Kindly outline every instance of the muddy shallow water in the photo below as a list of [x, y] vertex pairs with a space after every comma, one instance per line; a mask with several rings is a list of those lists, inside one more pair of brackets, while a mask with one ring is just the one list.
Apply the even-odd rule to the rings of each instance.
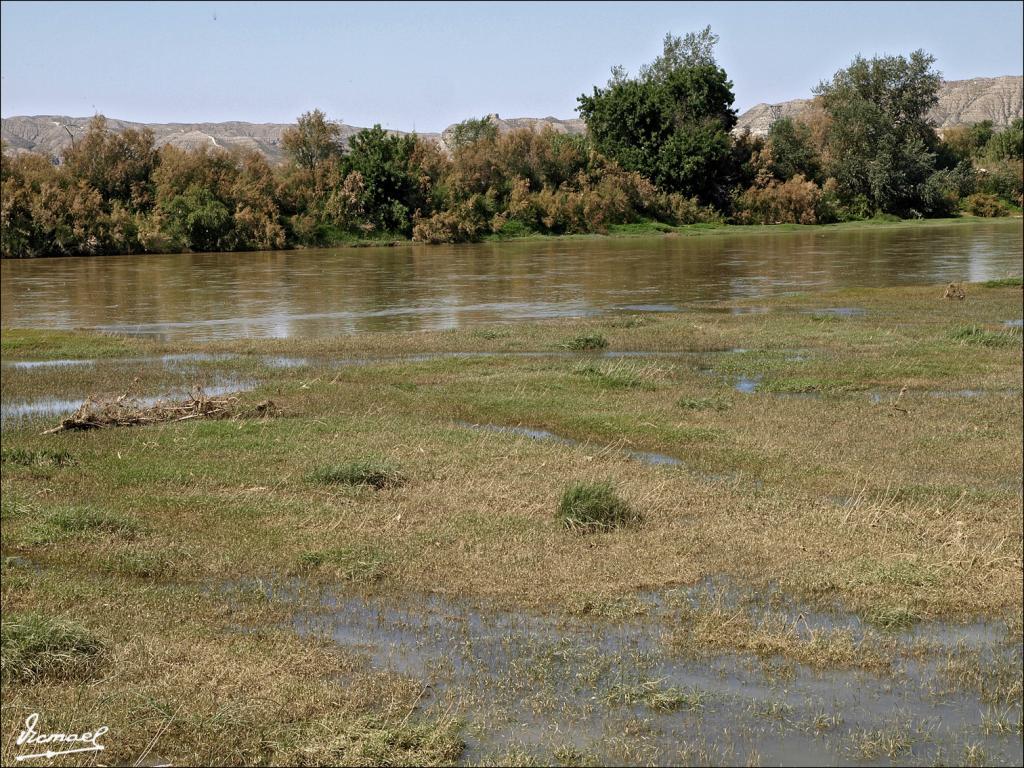
[[[573, 616], [504, 611], [437, 595], [399, 600], [315, 588], [296, 580], [284, 584], [248, 586], [296, 607], [292, 629], [363, 653], [374, 667], [416, 678], [423, 686], [420, 715], [450, 713], [464, 720], [465, 763], [513, 758], [516, 762], [572, 759], [591, 764], [672, 763], [831, 765], [855, 763], [868, 765], [962, 763], [969, 750], [982, 750], [987, 764], [1021, 764], [1019, 694], [1015, 702], [986, 702], [974, 691], [951, 685], [943, 674], [951, 659], [984, 659], [986, 666], [1019, 671], [1023, 648], [1002, 623], [922, 624], [898, 633], [883, 633], [864, 626], [855, 615], [810, 610], [774, 592], [753, 597], [734, 590], [727, 582], [706, 580], [694, 587], [625, 597], [617, 621], [588, 613], [586, 604]], [[802, 634], [836, 628], [850, 631], [857, 640], [888, 642], [894, 664], [884, 673], [836, 669], [817, 671], [778, 657], [759, 659], [745, 654], [693, 654], [671, 642], [672, 630], [688, 620], [686, 611], [711, 596], [753, 617], [774, 611], [799, 620]]]
[[716, 235], [710, 236], [561, 239], [448, 246], [419, 246], [250, 253], [4, 260], [0, 266], [0, 324], [6, 327], [91, 328], [177, 340], [254, 337], [310, 337], [378, 330], [446, 329], [484, 323], [599, 314], [608, 311], [666, 312], [706, 302], [830, 288], [976, 281], [1021, 274], [1022, 221], [1006, 220], [976, 223]]

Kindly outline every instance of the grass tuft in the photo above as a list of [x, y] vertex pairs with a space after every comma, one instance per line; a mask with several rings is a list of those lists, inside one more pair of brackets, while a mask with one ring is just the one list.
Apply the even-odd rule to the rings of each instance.
[[639, 522], [640, 517], [628, 504], [616, 494], [611, 483], [578, 483], [573, 485], [564, 492], [556, 516], [568, 529], [599, 529], [620, 526], [633, 522]]
[[584, 351], [604, 349], [608, 347], [608, 340], [602, 335], [598, 333], [580, 334], [567, 342], [561, 345], [564, 348], [576, 351]]
[[5, 615], [0, 632], [0, 675], [5, 683], [16, 681], [27, 682], [43, 679], [69, 679], [87, 672], [104, 648], [102, 643], [84, 628], [74, 623], [33, 613]]
[[883, 605], [872, 607], [865, 611], [863, 615], [865, 621], [872, 625], [885, 630], [896, 630], [908, 628], [920, 620], [917, 615], [904, 606], [887, 606]]
[[642, 704], [653, 710], [660, 712], [687, 711], [697, 711], [702, 709], [708, 697], [708, 692], [694, 688], [686, 689], [674, 687], [662, 688], [659, 680], [647, 680], [634, 685], [618, 684], [611, 687], [606, 694], [605, 700], [608, 705], [623, 705], [630, 706]]
[[338, 465], [330, 465], [316, 468], [309, 475], [310, 482], [321, 485], [370, 486], [379, 490], [403, 485], [406, 481], [404, 475], [393, 465], [385, 461], [371, 458], [354, 460]]
[[661, 374], [663, 370], [656, 366], [644, 365], [617, 360], [613, 362], [600, 364], [586, 363], [577, 367], [574, 372], [591, 380], [603, 388], [612, 389], [641, 389], [653, 392], [657, 387], [653, 380]]

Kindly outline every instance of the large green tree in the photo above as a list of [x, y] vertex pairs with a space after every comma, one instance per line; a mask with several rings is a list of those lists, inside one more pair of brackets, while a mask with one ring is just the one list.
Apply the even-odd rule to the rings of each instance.
[[935, 102], [942, 75], [933, 69], [934, 58], [919, 49], [906, 58], [902, 56], [875, 57], [869, 60], [858, 55], [849, 67], [836, 73], [831, 81], [821, 83], [815, 90], [831, 120], [828, 136], [829, 174], [837, 180], [840, 192], [848, 201], [860, 200], [873, 210], [902, 216], [927, 213], [926, 184], [936, 169], [937, 136], [926, 115]]
[[605, 88], [594, 88], [593, 94], [579, 96], [579, 113], [586, 123], [590, 137], [596, 148], [628, 170], [636, 171], [653, 180], [663, 190], [697, 197], [704, 202], [722, 205], [726, 201], [732, 171], [731, 130], [736, 124], [732, 86], [725, 72], [713, 59], [713, 47], [718, 38], [707, 29], [681, 38], [666, 36], [662, 55], [631, 79], [621, 68], [613, 68], [613, 76]]
[[417, 208], [426, 207], [423, 191], [411, 166], [411, 160], [418, 141], [414, 135], [397, 136], [389, 134], [379, 124], [355, 134], [350, 140], [344, 162], [347, 171], [360, 173], [363, 187], [362, 203], [370, 223], [379, 232], [410, 234], [412, 227], [412, 214]]

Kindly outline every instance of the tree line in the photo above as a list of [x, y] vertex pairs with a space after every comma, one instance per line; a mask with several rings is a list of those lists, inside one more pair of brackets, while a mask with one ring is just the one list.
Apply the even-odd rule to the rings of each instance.
[[578, 99], [587, 135], [567, 135], [553, 130], [500, 132], [490, 119], [467, 120], [450, 131], [446, 148], [416, 135], [393, 136], [378, 126], [358, 132], [344, 146], [338, 126], [317, 109], [304, 115], [281, 136], [286, 162], [275, 166], [253, 150], [157, 148], [150, 129], [110, 132], [102, 115], [93, 118], [84, 137], [65, 150], [58, 166], [39, 154], [3, 156], [0, 249], [4, 258], [49, 255], [275, 249], [401, 238], [430, 243], [461, 242], [536, 234], [604, 233], [616, 225], [644, 223], [816, 224], [879, 217], [922, 218], [967, 214], [999, 216], [1022, 207], [1022, 120], [999, 132], [988, 122], [946, 130], [941, 138], [927, 120], [941, 81], [934, 58], [919, 50], [908, 56], [856, 57], [851, 65], [817, 87], [810, 107], [797, 117], [775, 120], [765, 138], [735, 133], [732, 83], [713, 55], [718, 38], [708, 28], [681, 38], [667, 34], [661, 55], [633, 76], [616, 66], [607, 84]]

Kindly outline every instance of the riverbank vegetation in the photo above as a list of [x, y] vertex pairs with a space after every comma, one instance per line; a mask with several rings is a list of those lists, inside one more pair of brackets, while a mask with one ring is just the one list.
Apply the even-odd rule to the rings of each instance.
[[924, 117], [936, 100], [940, 77], [927, 54], [861, 59], [818, 86], [812, 106], [798, 117], [776, 120], [766, 138], [735, 134], [732, 83], [714, 58], [715, 36], [707, 29], [681, 37], [666, 36], [663, 53], [633, 77], [616, 67], [608, 84], [578, 98], [587, 135], [519, 130], [501, 134], [489, 119], [468, 120], [452, 130], [445, 147], [415, 135], [393, 136], [378, 126], [358, 132], [343, 145], [339, 127], [318, 110], [304, 114], [281, 138], [287, 161], [273, 167], [260, 153], [209, 148], [187, 151], [170, 146], [156, 147], [148, 129], [111, 133], [100, 115], [56, 166], [40, 155], [3, 156], [0, 250], [4, 258], [49, 255], [274, 249], [410, 239], [431, 243], [556, 234], [607, 233], [617, 226], [646, 225], [821, 223], [867, 219], [1005, 215], [1022, 205], [1022, 120], [997, 133], [990, 122], [950, 129], [941, 139]]
[[[895, 762], [955, 762], [984, 747], [987, 763], [1019, 764], [1021, 708], [1021, 285], [1018, 278], [964, 285], [964, 301], [943, 299], [943, 285], [780, 295], [691, 308], [430, 332], [368, 333], [333, 338], [243, 339], [197, 344], [69, 331], [4, 329], [2, 395], [5, 407], [52, 399], [69, 402], [66, 412], [7, 417], [2, 431], [3, 730], [16, 734], [27, 712], [41, 712], [40, 731], [82, 732], [107, 724], [105, 760], [112, 763], [355, 764], [507, 764], [784, 763], [809, 749], [842, 763], [899, 732]], [[158, 398], [185, 387], [237, 381], [238, 411], [229, 418], [179, 420], [43, 434], [87, 396], [118, 397], [134, 379], [133, 397]], [[20, 749], [8, 738], [2, 762], [13, 762]]]

